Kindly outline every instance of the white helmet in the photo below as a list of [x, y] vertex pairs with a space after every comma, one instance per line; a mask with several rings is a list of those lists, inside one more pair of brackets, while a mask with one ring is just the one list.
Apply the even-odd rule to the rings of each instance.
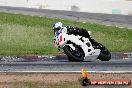
[[57, 23], [53, 24], [53, 28], [54, 32], [55, 30], [59, 30], [63, 28], [63, 23], [59, 22], [55, 22]]

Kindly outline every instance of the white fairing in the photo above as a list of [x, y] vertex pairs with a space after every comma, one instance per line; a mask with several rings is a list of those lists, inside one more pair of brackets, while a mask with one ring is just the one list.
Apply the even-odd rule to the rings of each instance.
[[[96, 59], [100, 53], [100, 49], [94, 49], [91, 43], [88, 38], [87, 38], [80, 36], [76, 36], [72, 34], [70, 35], [67, 34], [67, 30], [64, 26], [63, 30], [59, 30], [62, 31], [57, 35], [56, 33], [54, 37], [54, 41], [56, 48], [58, 48], [62, 50], [63, 50], [63, 48], [66, 44], [69, 45], [74, 51], [74, 46], [71, 44], [67, 44], [67, 41], [70, 41], [76, 44], [77, 45], [79, 45], [83, 50], [85, 55], [84, 59]], [[82, 40], [79, 39], [82, 38]], [[91, 33], [90, 31], [89, 33]]]

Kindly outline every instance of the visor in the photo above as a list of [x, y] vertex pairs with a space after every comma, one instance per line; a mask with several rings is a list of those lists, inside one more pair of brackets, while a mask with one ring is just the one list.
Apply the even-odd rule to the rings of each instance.
[[56, 30], [55, 35], [58, 36], [59, 36], [59, 35], [61, 32], [61, 30], [56, 31], [58, 30]]

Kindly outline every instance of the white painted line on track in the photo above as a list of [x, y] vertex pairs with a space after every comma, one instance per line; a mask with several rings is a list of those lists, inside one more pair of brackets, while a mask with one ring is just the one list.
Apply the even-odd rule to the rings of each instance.
[[[81, 73], [81, 71], [0, 71], [0, 73], [4, 72], [11, 73]], [[88, 71], [86, 72], [95, 73], [132, 73], [132, 71]]]
[[108, 26], [115, 27], [123, 29], [123, 28], [132, 29], [131, 27], [122, 26], [114, 25], [107, 25], [103, 24], [103, 25]]

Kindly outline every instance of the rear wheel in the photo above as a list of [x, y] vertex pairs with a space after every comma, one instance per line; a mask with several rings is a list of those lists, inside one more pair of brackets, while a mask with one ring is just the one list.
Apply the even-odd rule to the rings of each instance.
[[63, 49], [65, 53], [68, 57], [69, 61], [72, 61], [79, 62], [84, 60], [84, 53], [81, 47], [77, 45], [73, 44], [73, 45], [75, 48], [75, 50], [72, 49], [69, 45], [65, 45]]

